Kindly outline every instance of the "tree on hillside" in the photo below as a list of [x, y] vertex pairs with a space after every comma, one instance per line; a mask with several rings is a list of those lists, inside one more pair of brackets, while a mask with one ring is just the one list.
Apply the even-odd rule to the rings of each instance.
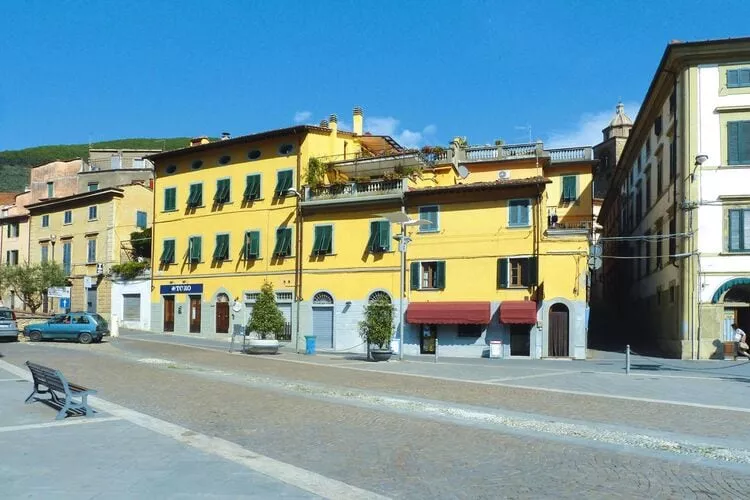
[[256, 332], [262, 340], [272, 335], [276, 337], [283, 333], [285, 326], [285, 320], [283, 315], [277, 306], [272, 284], [266, 281], [261, 288], [260, 295], [253, 307], [252, 315], [246, 327], [246, 335], [252, 332]]
[[40, 265], [30, 265], [6, 266], [3, 271], [4, 278], [3, 282], [7, 288], [13, 290], [14, 294], [34, 313], [42, 306], [47, 289], [51, 287], [66, 286], [67, 280], [63, 268], [57, 263], [47, 262]]

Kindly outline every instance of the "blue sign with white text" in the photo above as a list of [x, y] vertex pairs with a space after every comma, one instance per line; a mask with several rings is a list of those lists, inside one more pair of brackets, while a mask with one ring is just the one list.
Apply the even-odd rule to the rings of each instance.
[[203, 284], [172, 284], [170, 285], [160, 285], [160, 294], [164, 295], [165, 294], [198, 293], [202, 293], [203, 289]]
[[70, 309], [70, 298], [60, 298], [59, 301], [59, 307], [61, 310], [65, 310]]

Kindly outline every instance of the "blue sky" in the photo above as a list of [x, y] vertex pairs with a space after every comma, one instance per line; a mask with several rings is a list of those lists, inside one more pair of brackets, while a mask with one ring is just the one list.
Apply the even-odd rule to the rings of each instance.
[[749, 36], [750, 1], [708, 3], [704, 1], [597, 2], [583, 1], [535, 2], [387, 1], [372, 2], [246, 1], [29, 1], [6, 2], [0, 20], [0, 150], [47, 144], [76, 143], [129, 137], [218, 136], [223, 130], [238, 135], [292, 125], [297, 121], [314, 123], [336, 112], [344, 126], [350, 125], [352, 106], [364, 107], [367, 129], [390, 134], [411, 145], [447, 143], [453, 136], [467, 136], [471, 143], [525, 142], [531, 136], [557, 146], [596, 142], [619, 98], [633, 119], [666, 44], [670, 41]]

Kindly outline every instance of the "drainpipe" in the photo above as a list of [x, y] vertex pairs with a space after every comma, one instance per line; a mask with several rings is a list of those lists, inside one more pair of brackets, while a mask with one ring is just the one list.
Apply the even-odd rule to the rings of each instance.
[[301, 165], [302, 161], [301, 154], [302, 141], [301, 137], [297, 134], [297, 160], [296, 187], [300, 196], [296, 196], [296, 216], [295, 220], [296, 230], [295, 277], [295, 296], [296, 308], [295, 331], [295, 339], [296, 353], [299, 354], [300, 350], [300, 314], [302, 291], [302, 248], [303, 232], [301, 200], [302, 193], [301, 184]]

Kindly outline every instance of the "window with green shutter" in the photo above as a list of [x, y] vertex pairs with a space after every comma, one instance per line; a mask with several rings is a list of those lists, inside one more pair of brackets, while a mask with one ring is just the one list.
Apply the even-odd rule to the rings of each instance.
[[750, 164], [750, 121], [732, 121], [727, 123], [727, 136], [728, 142], [727, 146], [728, 156], [728, 161], [729, 165], [745, 165]]
[[750, 87], [750, 66], [745, 68], [740, 68], [731, 70], [727, 70], [726, 75], [726, 84], [727, 88], [737, 88]]
[[411, 263], [410, 268], [411, 279], [410, 280], [412, 290], [440, 290], [445, 289], [446, 283], [446, 261], [424, 261], [422, 262], [415, 262]]
[[189, 262], [200, 262], [202, 257], [201, 252], [202, 241], [201, 237], [195, 236], [189, 238]]
[[191, 183], [190, 188], [189, 196], [187, 202], [187, 206], [191, 208], [198, 207], [203, 205], [202, 194], [202, 183], [192, 184]]
[[324, 255], [332, 253], [332, 236], [333, 226], [329, 225], [325, 225], [321, 226], [316, 226], [314, 232], [313, 255]]
[[727, 211], [729, 219], [728, 224], [729, 233], [728, 248], [729, 252], [750, 252], [750, 209], [732, 209]]
[[247, 260], [260, 258], [260, 235], [259, 231], [247, 231], [245, 234], [245, 240], [243, 256]]
[[504, 288], [508, 288], [508, 258], [501, 258], [497, 260], [497, 288], [500, 289]]
[[390, 225], [388, 221], [374, 221], [370, 223], [370, 234], [367, 245], [368, 251], [372, 253], [380, 253], [390, 251]]
[[172, 187], [173, 188], [166, 188], [164, 191], [164, 211], [171, 211], [176, 210], [176, 188]]
[[278, 228], [276, 232], [276, 243], [274, 249], [274, 256], [283, 257], [291, 256], [291, 235], [292, 231], [291, 228]]
[[500, 289], [516, 287], [528, 287], [537, 285], [538, 277], [538, 260], [534, 257], [520, 257], [518, 258], [501, 258], [497, 260], [497, 288]]
[[567, 202], [571, 202], [577, 200], [577, 176], [573, 175], [568, 176], [562, 176], [562, 183], [563, 184], [562, 191], [562, 201]]
[[514, 200], [509, 200], [508, 204], [509, 216], [508, 225], [511, 227], [522, 227], [529, 226], [529, 199], [516, 199]]
[[220, 261], [229, 260], [229, 234], [221, 234], [216, 236], [216, 242], [213, 257], [214, 260]]
[[216, 193], [214, 197], [215, 203], [219, 204], [230, 203], [230, 194], [231, 188], [230, 179], [221, 179], [217, 180], [217, 184]]
[[419, 232], [423, 233], [428, 232], [439, 232], [439, 207], [436, 205], [427, 206], [419, 207], [419, 219], [422, 220], [429, 221], [429, 224], [425, 223], [419, 225]]
[[175, 240], [163, 240], [163, 249], [162, 253], [160, 257], [160, 263], [165, 264], [169, 264], [174, 263], [175, 253]]
[[410, 265], [410, 281], [411, 287], [410, 285], [411, 290], [419, 290], [420, 286], [421, 277], [420, 268], [420, 262], [412, 262]]
[[293, 182], [293, 170], [284, 170], [277, 173], [277, 184], [275, 190], [275, 194], [278, 196], [286, 196], [288, 190], [292, 188]]
[[260, 198], [260, 184], [261, 178], [260, 174], [254, 174], [246, 176], [246, 185], [245, 190], [243, 194], [243, 200], [248, 201], [256, 200]]

